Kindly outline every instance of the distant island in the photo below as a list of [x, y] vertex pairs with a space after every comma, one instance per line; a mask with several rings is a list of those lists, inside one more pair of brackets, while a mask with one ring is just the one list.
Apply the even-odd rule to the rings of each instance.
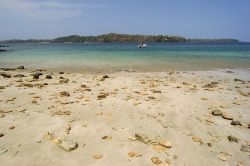
[[179, 36], [161, 35], [132, 35], [126, 34], [108, 33], [110, 34], [106, 34], [94, 36], [82, 36], [74, 35], [56, 38], [57, 39], [43, 40], [37, 39], [21, 40], [17, 39], [0, 41], [0, 43], [52, 43], [75, 43], [96, 42], [143, 42], [141, 41], [148, 42], [173, 42], [178, 43], [191, 42], [196, 43], [194, 42], [201, 43], [232, 43], [239, 42], [239, 40], [235, 39], [187, 39], [183, 37]]

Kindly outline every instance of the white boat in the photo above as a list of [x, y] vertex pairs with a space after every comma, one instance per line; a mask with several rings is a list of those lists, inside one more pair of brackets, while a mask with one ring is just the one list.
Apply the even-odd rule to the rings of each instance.
[[148, 46], [144, 43], [140, 43], [142, 44], [138, 45], [138, 48], [144, 48]]

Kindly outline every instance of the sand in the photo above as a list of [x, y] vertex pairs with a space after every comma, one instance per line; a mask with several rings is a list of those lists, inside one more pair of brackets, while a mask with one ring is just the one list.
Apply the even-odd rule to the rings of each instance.
[[[214, 165], [219, 166], [232, 165], [245, 166], [250, 165], [250, 134], [249, 130], [250, 116], [250, 70], [236, 70], [190, 71], [147, 72], [119, 72], [103, 74], [93, 73], [67, 73], [61, 74], [42, 71], [38, 79], [33, 79], [32, 73], [38, 73], [27, 70], [19, 69], [12, 71], [1, 71], [1, 74], [10, 74], [11, 78], [0, 77], [0, 135], [0, 166], [40, 166], [49, 165], [72, 166], [86, 165], [119, 166], [149, 165], [202, 166]], [[68, 151], [59, 146], [64, 139], [77, 146]], [[238, 125], [231, 125], [233, 120], [239, 121]], [[13, 77], [18, 74], [22, 74], [26, 77]], [[47, 74], [51, 75], [53, 79], [46, 79]], [[218, 111], [218, 115], [213, 115], [212, 111]]]

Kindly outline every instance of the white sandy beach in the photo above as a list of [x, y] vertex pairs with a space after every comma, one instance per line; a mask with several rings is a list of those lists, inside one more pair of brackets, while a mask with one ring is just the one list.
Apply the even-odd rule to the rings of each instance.
[[[249, 130], [250, 118], [250, 70], [232, 70], [196, 71], [178, 72], [174, 71], [149, 73], [125, 72], [107, 73], [107, 77], [102, 74], [66, 73], [62, 74], [43, 71], [39, 79], [33, 79], [32, 73], [37, 73], [41, 71], [34, 72], [19, 69], [14, 71], [1, 71], [0, 84], [0, 166], [42, 166], [46, 165], [75, 166], [137, 166], [157, 165], [164, 166], [170, 165], [177, 166], [206, 166], [210, 165], [217, 166], [250, 166], [250, 134]], [[66, 150], [70, 145], [71, 151]]]

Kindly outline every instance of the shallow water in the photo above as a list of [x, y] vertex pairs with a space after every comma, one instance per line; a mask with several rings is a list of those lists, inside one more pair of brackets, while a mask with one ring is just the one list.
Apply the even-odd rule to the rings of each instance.
[[57, 69], [80, 70], [89, 71], [93, 70], [98, 71], [105, 71], [127, 69], [146, 71], [163, 71], [171, 69], [180, 70], [205, 70], [217, 68], [250, 68], [250, 43], [218, 44], [186, 43], [147, 43], [149, 47], [141, 49], [137, 48], [137, 43], [86, 43], [82, 44], [13, 44], [8, 47], [8, 51], [0, 53], [0, 67], [14, 67], [20, 65], [24, 65], [31, 68], [44, 68]]

